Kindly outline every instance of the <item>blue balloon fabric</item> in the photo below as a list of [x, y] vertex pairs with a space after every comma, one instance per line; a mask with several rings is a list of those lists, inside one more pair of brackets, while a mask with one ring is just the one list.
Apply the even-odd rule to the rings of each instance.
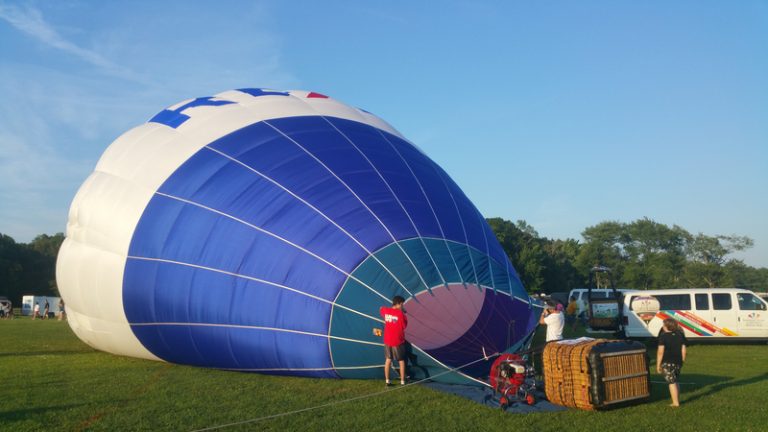
[[[401, 136], [370, 123], [339, 116], [299, 113], [259, 120], [210, 141], [179, 165], [152, 195], [131, 235], [122, 281], [122, 305], [131, 330], [146, 350], [165, 361], [206, 367], [314, 377], [369, 378], [382, 376], [383, 352], [379, 307], [390, 304], [393, 295], [405, 297], [409, 323], [406, 336], [411, 344], [411, 372], [414, 377], [433, 376], [481, 358], [486, 353], [517, 350], [537, 326], [533, 308], [517, 274], [484, 218], [443, 169]], [[149, 122], [165, 128], [180, 128], [197, 106], [216, 111], [238, 102], [219, 98], [201, 98], [155, 115]], [[244, 89], [237, 91], [252, 98], [278, 101], [282, 98], [328, 99], [316, 93], [282, 92], [259, 89]], [[446, 382], [487, 374], [487, 361], [441, 378]], [[220, 115], [205, 121], [221, 121]]]

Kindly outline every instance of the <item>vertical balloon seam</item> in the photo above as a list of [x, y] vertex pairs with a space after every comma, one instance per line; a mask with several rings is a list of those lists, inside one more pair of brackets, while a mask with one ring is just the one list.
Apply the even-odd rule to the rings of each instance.
[[[397, 240], [387, 226], [365, 202], [353, 189], [322, 161], [295, 140], [265, 120], [264, 122], [276, 131], [288, 139], [314, 159], [322, 166], [346, 188], [350, 191], [355, 198], [365, 207], [381, 225], [391, 238], [393, 242], [397, 242]], [[419, 276], [422, 282], [426, 285], [422, 275], [409, 256], [403, 250], [403, 252], [409, 260], [415, 271]], [[408, 289], [403, 286], [406, 292], [411, 296], [414, 296]]]
[[[413, 170], [410, 164], [402, 154], [391, 141], [386, 136], [380, 129], [379, 132], [401, 159], [404, 163], [418, 185], [425, 199], [429, 206], [435, 220], [441, 233], [442, 239], [445, 243], [458, 274], [461, 280], [461, 284], [466, 288], [466, 282], [459, 268], [455, 258], [446, 238], [445, 232], [443, 230], [442, 225], [427, 194], [421, 182], [416, 174]], [[424, 156], [430, 163], [431, 161], [425, 154]], [[463, 309], [463, 304], [461, 301], [460, 304]]]
[[450, 197], [455, 209], [461, 225], [465, 240], [465, 244], [467, 247], [468, 254], [470, 258], [475, 279], [475, 285], [479, 287], [480, 284], [476, 266], [469, 247], [469, 240], [464, 220], [452, 191], [443, 177], [443, 175], [447, 175], [438, 165], [433, 163], [434, 164], [430, 164], [437, 176], [441, 181]]
[[[363, 249], [369, 257], [375, 257], [375, 255], [353, 235], [337, 223], [322, 211], [280, 183], [261, 172], [248, 165], [234, 157], [226, 154], [216, 149], [207, 146], [205, 147], [215, 152], [232, 161], [239, 164], [255, 173], [271, 183], [277, 186], [301, 202], [309, 207], [340, 230]], [[396, 280], [405, 291], [408, 291], [405, 286], [395, 275], [390, 272], [390, 275], [396, 279]], [[381, 262], [382, 267], [386, 268]], [[378, 261], [378, 257], [374, 259]]]
[[479, 211], [475, 208], [476, 215], [478, 219], [478, 222], [483, 232], [483, 238], [485, 242], [486, 248], [486, 258], [488, 266], [489, 274], [492, 286], [493, 291], [496, 292], [496, 286], [490, 260], [491, 259], [489, 242], [485, 232], [485, 226], [484, 228], [485, 221]]
[[[324, 116], [320, 116], [330, 125], [354, 147], [363, 157], [374, 170], [378, 176], [382, 181], [405, 214], [415, 231], [418, 238], [422, 237], [421, 233], [408, 210], [405, 207], [400, 199], [394, 191], [388, 181], [384, 177], [379, 169], [359, 147], [349, 137]], [[445, 279], [443, 275], [426, 245], [422, 242], [432, 264], [445, 285]], [[430, 290], [431, 289], [428, 285], [426, 289]], [[426, 283], [422, 277], [422, 282]]]
[[[360, 155], [364, 158], [377, 174], [399, 205], [403, 212], [411, 223], [417, 236], [420, 236], [419, 231], [411, 216], [405, 208], [385, 178], [381, 174], [377, 167], [370, 160], [365, 153], [361, 151], [359, 147], [344, 133], [335, 125], [326, 118], [326, 116], [321, 114], [320, 117], [326, 122], [339, 134], [357, 150]], [[423, 285], [429, 290], [429, 284], [427, 284], [422, 274], [409, 255], [403, 248], [400, 248], [402, 253], [406, 256], [412, 265], [414, 270], [419, 277]], [[397, 243], [397, 240], [383, 221], [366, 205], [366, 206], [382, 225], [392, 238], [393, 242]], [[433, 265], [440, 274], [440, 272], [430, 254]], [[367, 125], [378, 131], [381, 129], [371, 125]], [[402, 284], [401, 285], [410, 295], [410, 291]], [[349, 186], [350, 191], [357, 196], [357, 194]], [[298, 142], [294, 142], [299, 146]], [[334, 176], [338, 177], [334, 172]]]
[[[443, 184], [453, 203], [463, 231], [466, 245], [469, 245], [469, 242], [463, 218], [454, 197], [450, 189], [441, 176], [439, 171], [440, 169], [420, 148], [411, 142], [404, 139], [402, 139], [419, 152], [429, 163], [427, 164], [432, 167]], [[379, 130], [379, 132], [384, 138], [393, 148], [404, 161], [421, 187], [421, 184], [418, 178], [412, 170], [410, 166], [393, 144], [392, 141], [387, 138], [383, 131]], [[477, 274], [477, 272], [471, 252], [470, 257], [472, 260], [473, 273], [475, 277], [475, 285], [479, 287], [480, 283]], [[439, 218], [435, 218], [438, 219], [438, 225], [442, 232], [442, 226], [440, 225]], [[431, 208], [433, 207], [427, 196], [427, 200]], [[465, 195], [465, 199], [469, 199]], [[444, 232], [442, 237], [445, 237]], [[449, 252], [452, 252], [449, 247]]]
[[[403, 163], [408, 170], [418, 186], [421, 193], [430, 209], [432, 215], [440, 232], [442, 238], [446, 238], [446, 236], [439, 218], [438, 218], [431, 201], [426, 192], [421, 182], [408, 161], [381, 129], [376, 129], [379, 135], [388, 143], [390, 147]], [[462, 284], [465, 284], [464, 279], [458, 267], [450, 247], [447, 247], [452, 259], [457, 272], [462, 280]], [[435, 262], [434, 257], [430, 254], [431, 261], [438, 271], [444, 284], [446, 283], [445, 278]], [[434, 163], [427, 155], [422, 152], [418, 153], [423, 156], [428, 165], [433, 165]], [[417, 234], [422, 238], [426, 238], [427, 236], [421, 235], [417, 229]], [[398, 200], [398, 201], [402, 207], [402, 203]]]
[[[239, 164], [265, 179], [279, 187], [291, 196], [309, 207], [335, 226], [362, 248], [369, 256], [374, 255], [364, 245], [351, 234], [345, 230], [329, 217], [321, 211], [296, 194], [291, 191], [281, 184], [262, 173], [239, 160], [220, 151], [215, 149], [210, 149], [230, 160]], [[269, 232], [253, 225], [247, 222], [218, 211], [214, 209], [211, 210], [215, 212], [231, 218], [246, 225], [250, 226], [258, 230], [269, 234]], [[363, 282], [358, 280], [359, 283], [386, 300], [388, 300], [382, 294]], [[331, 263], [321, 257], [315, 257], [330, 265], [347, 276], [351, 276], [347, 272], [340, 269]], [[291, 243], [286, 240], [286, 242], [296, 247], [309, 254], [315, 256], [312, 252], [304, 250], [300, 247]], [[283, 240], [281, 237], [275, 235], [278, 239]], [[400, 285], [405, 288], [401, 281]], [[197, 205], [196, 203], [191, 202], [189, 203]]]
[[[421, 182], [411, 166], [391, 141], [380, 129], [376, 129], [377, 131], [396, 153], [406, 166], [419, 187], [421, 192], [430, 208], [444, 241], [446, 236], [441, 223], [427, 194]], [[466, 286], [466, 283], [451, 250], [446, 241], [446, 245], [456, 270], [460, 277], [462, 282], [461, 283]]]
[[359, 280], [354, 276], [324, 258], [305, 248], [268, 230], [264, 229], [234, 216], [193, 201], [156, 191], [156, 195], [163, 196], [186, 204], [195, 206], [231, 219], [285, 243], [307, 254], [331, 267], [346, 276], [354, 279], [373, 292], [378, 294], [384, 298], [381, 294], [372, 287]]

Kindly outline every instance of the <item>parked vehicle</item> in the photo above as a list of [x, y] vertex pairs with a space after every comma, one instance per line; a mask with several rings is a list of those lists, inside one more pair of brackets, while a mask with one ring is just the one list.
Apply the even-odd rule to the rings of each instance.
[[[577, 310], [576, 314], [586, 313], [588, 306], [588, 288], [577, 288], [571, 290], [568, 295], [568, 300], [571, 297], [575, 297], [577, 305]], [[592, 294], [593, 298], [606, 299], [613, 297], [613, 290], [601, 288], [592, 288]], [[638, 290], [623, 289], [616, 289], [616, 291], [623, 295], [628, 292], [634, 292]]]
[[49, 317], [54, 317], [60, 312], [59, 305], [60, 297], [46, 296], [39, 296], [27, 295], [22, 297], [22, 305], [21, 314], [25, 316], [32, 316], [35, 304], [39, 304], [40, 308], [40, 314], [42, 315], [44, 311], [44, 305], [47, 299], [49, 305], [49, 312], [48, 310]]
[[732, 288], [714, 288], [712, 289], [679, 289], [636, 291], [625, 293], [623, 304], [624, 331], [626, 336], [632, 338], [656, 338], [665, 319], [670, 318], [675, 319], [684, 330], [688, 339], [725, 340], [768, 340], [768, 303], [749, 290]]
[[615, 288], [610, 268], [603, 266], [595, 266], [590, 271], [588, 288], [571, 290], [571, 295], [577, 298], [578, 311], [576, 315], [586, 318], [586, 323], [589, 330], [614, 332], [621, 333], [624, 321], [622, 317], [623, 308], [621, 307], [622, 303], [623, 292]]

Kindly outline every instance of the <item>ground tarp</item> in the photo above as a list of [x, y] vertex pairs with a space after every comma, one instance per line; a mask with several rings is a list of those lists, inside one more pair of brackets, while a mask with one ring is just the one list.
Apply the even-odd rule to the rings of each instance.
[[[462, 397], [473, 401], [480, 404], [494, 408], [500, 408], [499, 399], [500, 395], [491, 388], [486, 386], [481, 386], [447, 384], [432, 382], [423, 384], [423, 385], [434, 390]], [[510, 405], [505, 409], [506, 412], [523, 414], [539, 412], [554, 412], [567, 410], [567, 408], [562, 406], [552, 404], [546, 400], [543, 391], [535, 392], [536, 402], [533, 406], [523, 402], [511, 401]]]

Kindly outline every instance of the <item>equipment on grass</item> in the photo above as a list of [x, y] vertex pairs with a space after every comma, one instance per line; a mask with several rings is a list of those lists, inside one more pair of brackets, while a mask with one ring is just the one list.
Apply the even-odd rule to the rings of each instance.
[[[587, 309], [589, 328], [592, 330], [621, 332], [623, 329], [623, 300], [622, 293], [615, 288], [610, 268], [603, 266], [596, 266], [591, 269], [589, 278], [587, 298]], [[593, 296], [593, 285], [600, 289], [602, 275], [607, 279], [606, 285], [611, 290], [608, 298], [598, 297]]]
[[532, 406], [535, 402], [534, 390], [536, 386], [535, 383], [535, 372], [533, 367], [528, 365], [526, 361], [520, 356], [516, 354], [501, 354], [494, 362], [491, 368], [490, 379], [490, 384], [495, 391], [500, 394], [500, 407], [503, 409], [515, 401], [524, 402]]
[[650, 397], [650, 377], [646, 347], [641, 342], [584, 338], [551, 342], [546, 345], [543, 352], [543, 366], [546, 397], [550, 402], [560, 405], [588, 410], [608, 408], [621, 403], [641, 403]]

